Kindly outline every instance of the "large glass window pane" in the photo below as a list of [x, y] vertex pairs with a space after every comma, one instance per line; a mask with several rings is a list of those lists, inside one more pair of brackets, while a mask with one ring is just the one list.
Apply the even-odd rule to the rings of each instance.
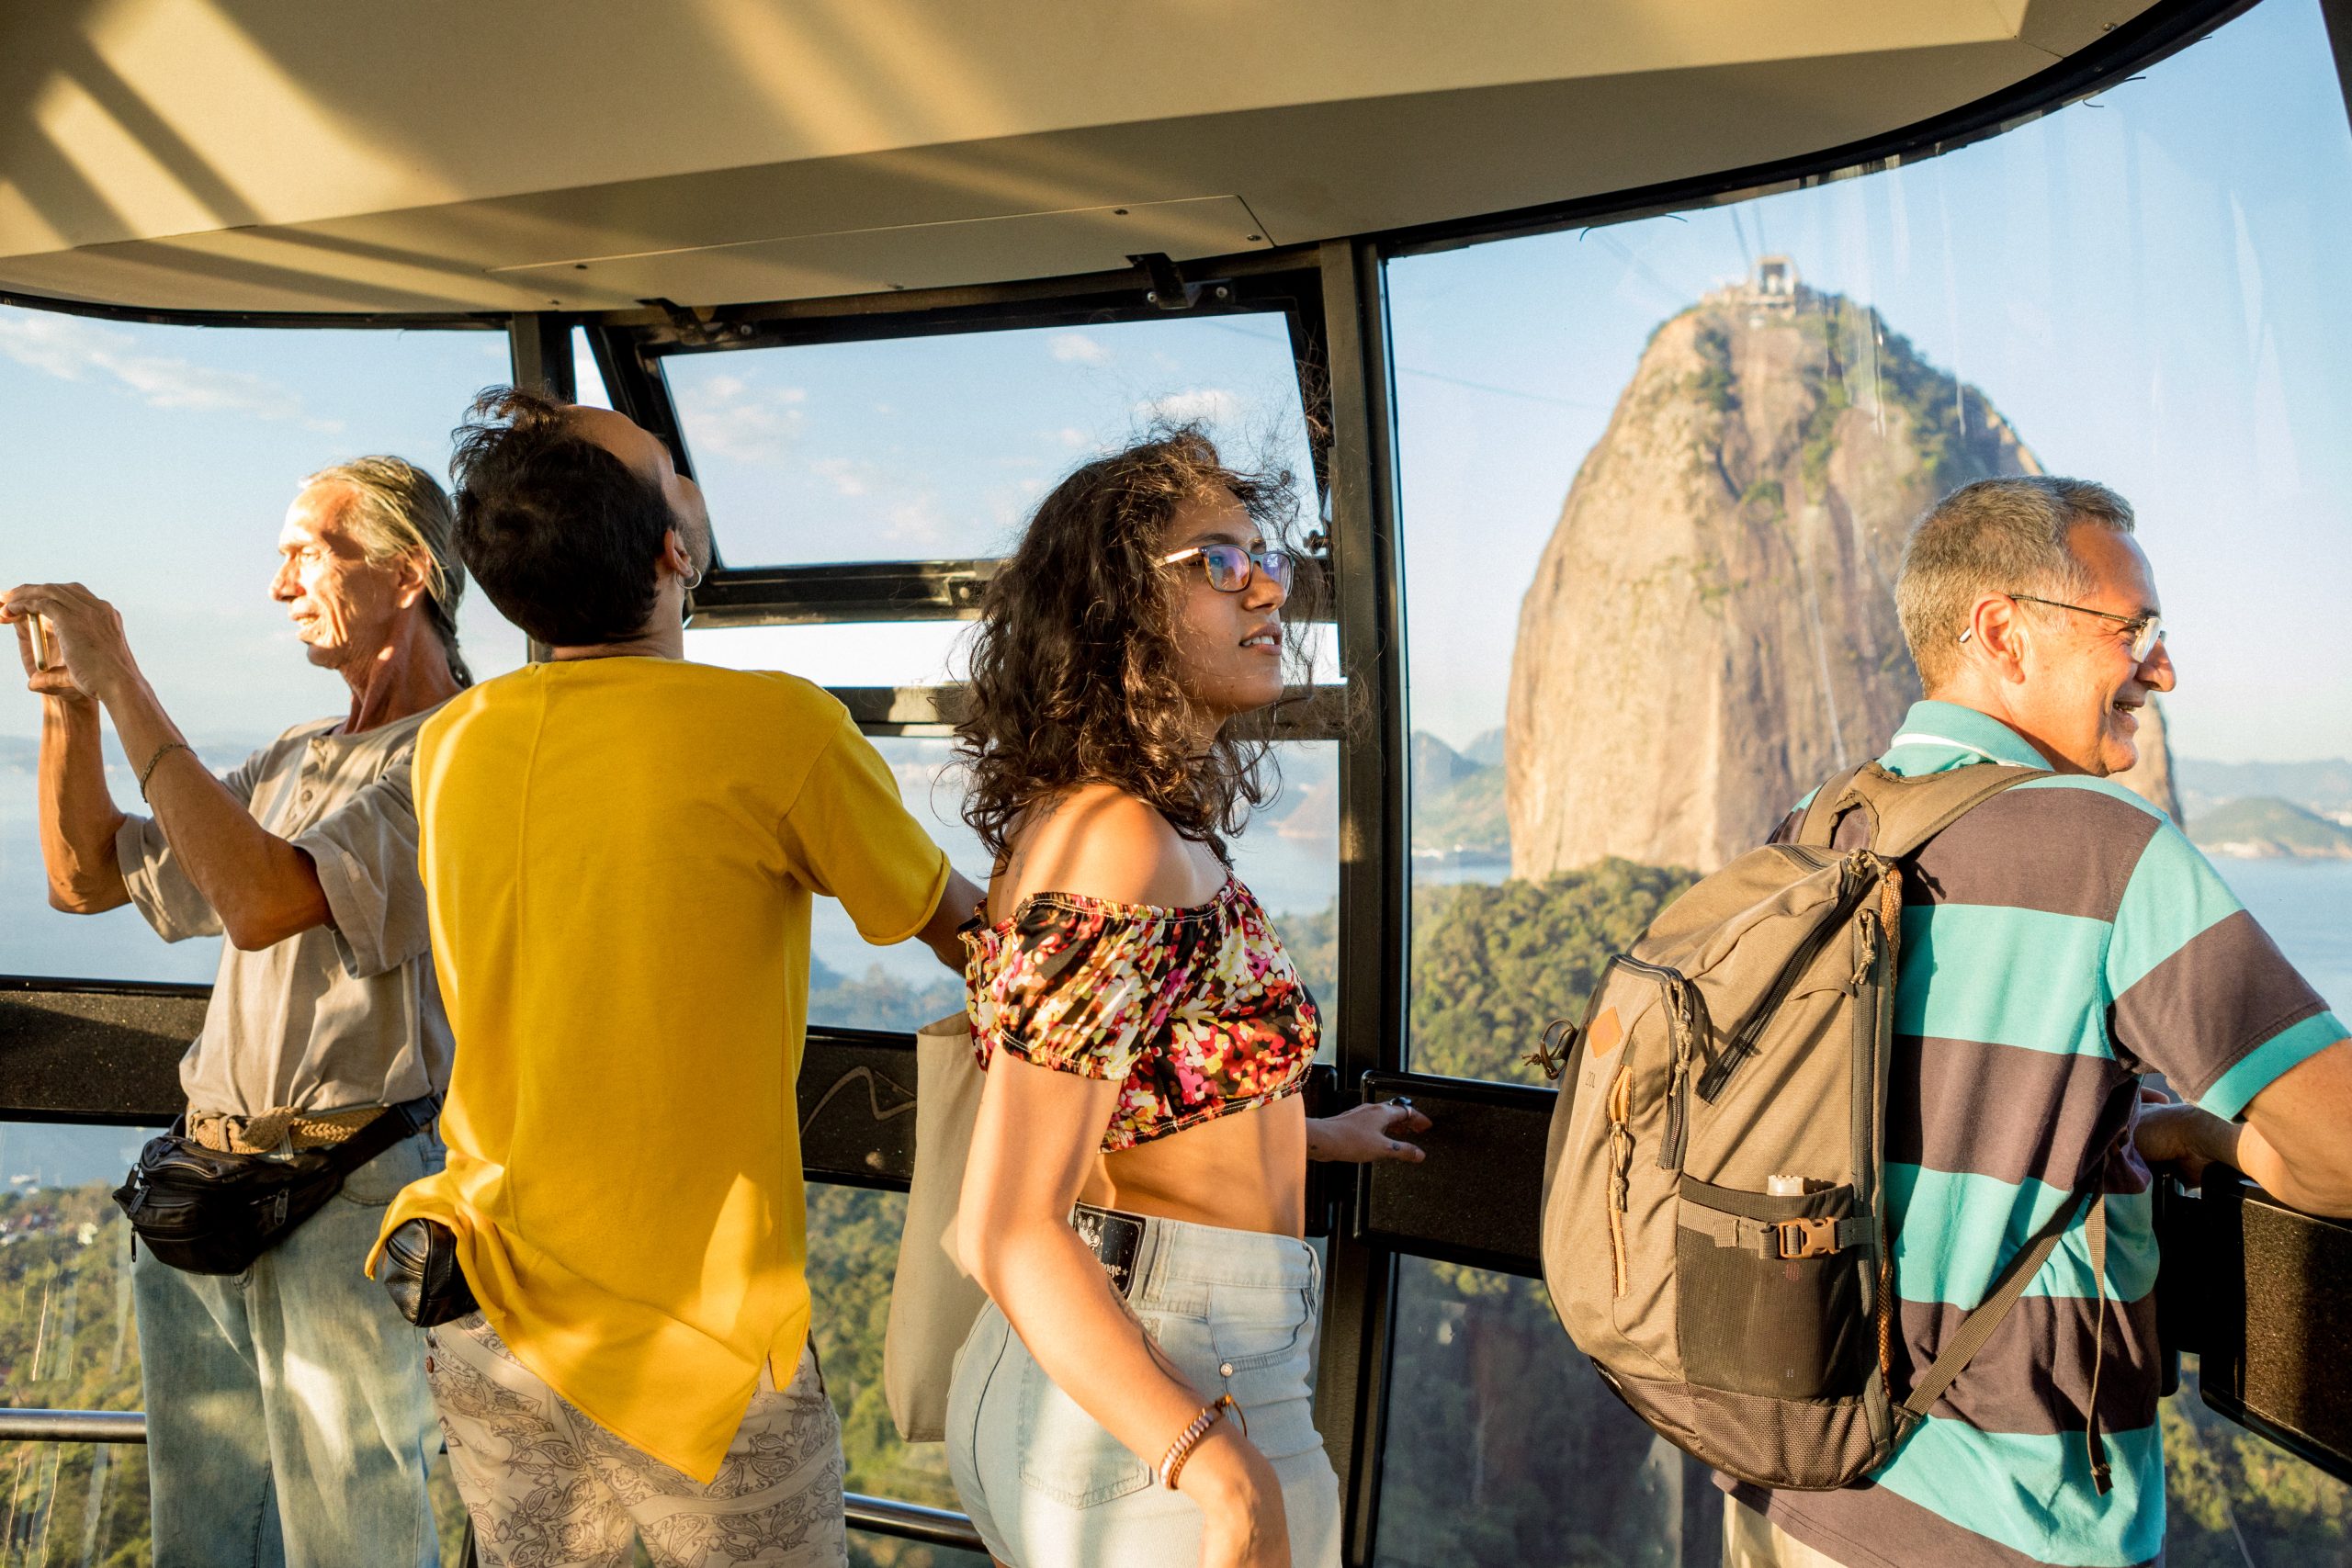
[[[2332, 265], [2352, 243], [2352, 140], [2317, 6], [2274, 0], [2098, 98], [1939, 158], [1733, 206], [1396, 261], [1388, 271], [1398, 391], [1413, 728], [1411, 1062], [1435, 1071], [1508, 1078], [1545, 1019], [1577, 1013], [1600, 963], [1687, 882], [1761, 840], [1794, 802], [1833, 771], [1876, 755], [1919, 690], [1890, 594], [1909, 525], [1934, 500], [1976, 477], [2047, 471], [2101, 479], [2132, 501], [2162, 595], [2180, 684], [2141, 734], [2144, 762], [2124, 781], [2174, 813], [2324, 995], [2352, 1005], [2352, 671], [2312, 645], [2352, 592], [2352, 453], [2339, 437], [2352, 403], [2352, 304]], [[1438, 1543], [1492, 1523], [1470, 1499], [1486, 1466], [1519, 1442], [1503, 1416], [1452, 1395], [1408, 1357], [1396, 1384], [1386, 1475], [1417, 1502], [1383, 1527]], [[2345, 1489], [2278, 1454], [2223, 1472], [2251, 1560], [2288, 1556], [2346, 1507]], [[1597, 1461], [1520, 1503], [1549, 1522], [1517, 1539], [1564, 1543], [1619, 1510], [1628, 1472]], [[1430, 1271], [1412, 1286], [1430, 1335], [1496, 1310], [1491, 1281]], [[2175, 1466], [2172, 1549], [2236, 1557], [2219, 1512], [2182, 1490], [2195, 1467]], [[1479, 1560], [1502, 1564], [1588, 1560], [1507, 1541]], [[1524, 1355], [1546, 1366], [1574, 1355], [1548, 1321]], [[1677, 1551], [1665, 1510], [1638, 1551]], [[1589, 1560], [1639, 1560], [1623, 1540]]]
[[[26, 581], [79, 581], [118, 606], [147, 677], [209, 764], [226, 768], [291, 724], [345, 709], [349, 692], [338, 678], [309, 666], [269, 589], [282, 515], [307, 473], [360, 454], [392, 453], [446, 477], [450, 432], [477, 389], [508, 378], [508, 340], [498, 333], [222, 329], [111, 323], [0, 307], [0, 462], [10, 486], [2, 586]], [[0, 705], [0, 971], [112, 978], [209, 980], [217, 965], [217, 940], [163, 945], [130, 908], [96, 917], [69, 917], [48, 909], [35, 827], [34, 770], [41, 707], [10, 675]], [[478, 679], [522, 662], [524, 639], [474, 591], [462, 601], [460, 647]], [[116, 752], [108, 780], [119, 806], [138, 808], [136, 785]], [[11, 634], [6, 669], [17, 671]]]
[[1069, 467], [1163, 422], [1198, 422], [1235, 466], [1289, 468], [1315, 510], [1305, 422], [1285, 321], [1271, 315], [1124, 322], [672, 356], [662, 363], [724, 558], [732, 566], [852, 560], [989, 558], [1001, 553], [1034, 504]]

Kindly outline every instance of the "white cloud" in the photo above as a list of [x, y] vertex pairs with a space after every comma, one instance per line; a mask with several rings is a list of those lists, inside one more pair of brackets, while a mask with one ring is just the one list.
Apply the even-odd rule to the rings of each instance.
[[292, 389], [254, 374], [205, 367], [176, 357], [139, 352], [135, 335], [79, 318], [39, 312], [11, 312], [0, 317], [0, 352], [26, 366], [65, 380], [107, 380], [155, 408], [215, 412], [237, 412], [268, 420], [296, 423], [322, 432], [341, 430], [342, 421], [310, 417], [300, 396]]
[[686, 439], [692, 449], [741, 462], [771, 463], [781, 461], [798, 434], [804, 417], [805, 388], [765, 388], [733, 374], [719, 374], [677, 387], [676, 393]]
[[858, 465], [849, 459], [836, 457], [818, 460], [811, 465], [812, 470], [831, 482], [837, 493], [844, 497], [863, 497], [870, 491], [867, 479]]
[[934, 496], [925, 491], [888, 508], [885, 520], [885, 535], [891, 539], [928, 549], [934, 549], [944, 540], [945, 527]]
[[1107, 363], [1112, 357], [1110, 349], [1096, 339], [1076, 331], [1052, 333], [1046, 340], [1050, 355], [1057, 362], [1096, 365]]
[[1150, 422], [1224, 423], [1238, 420], [1245, 406], [1239, 395], [1227, 389], [1190, 389], [1136, 405], [1138, 414]]

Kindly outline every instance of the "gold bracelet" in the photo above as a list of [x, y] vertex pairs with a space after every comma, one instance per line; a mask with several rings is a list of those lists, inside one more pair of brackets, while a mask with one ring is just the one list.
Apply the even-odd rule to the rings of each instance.
[[1160, 1466], [1164, 1485], [1170, 1490], [1176, 1490], [1182, 1470], [1194, 1449], [1227, 1407], [1238, 1412], [1238, 1407], [1230, 1393], [1224, 1393], [1203, 1408], [1191, 1424], [1178, 1436], [1166, 1453]]
[[174, 740], [163, 743], [152, 755], [138, 775], [137, 784], [142, 801], [147, 799], [148, 783], [163, 757], [175, 750], [186, 750], [193, 754], [193, 749], [183, 741]]

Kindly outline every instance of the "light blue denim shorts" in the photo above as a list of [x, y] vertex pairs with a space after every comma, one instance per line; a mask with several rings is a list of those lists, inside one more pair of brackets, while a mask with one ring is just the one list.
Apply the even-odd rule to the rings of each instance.
[[[1199, 1568], [1203, 1516], [1191, 1499], [1159, 1485], [1150, 1462], [1128, 1450], [1054, 1384], [992, 1303], [984, 1310], [956, 1358], [947, 1415], [947, 1448], [953, 1483], [993, 1556], [1010, 1568]], [[1306, 1242], [1288, 1237], [1147, 1217], [1128, 1303], [1186, 1379], [1207, 1397], [1230, 1393], [1246, 1416], [1248, 1438], [1269, 1459], [1283, 1485], [1294, 1568], [1337, 1568], [1341, 1519], [1336, 1477], [1313, 1423], [1312, 1378], [1321, 1292], [1320, 1261]]]

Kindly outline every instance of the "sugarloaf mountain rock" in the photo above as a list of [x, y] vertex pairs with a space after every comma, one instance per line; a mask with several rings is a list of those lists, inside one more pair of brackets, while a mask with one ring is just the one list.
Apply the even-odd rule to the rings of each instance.
[[[2040, 463], [1981, 392], [1931, 365], [1871, 308], [1796, 285], [1792, 269], [1769, 263], [1751, 285], [1713, 292], [1656, 330], [1600, 439], [1583, 461], [1522, 603], [1509, 687], [1504, 779], [1513, 875], [1538, 879], [1610, 856], [1709, 870], [1761, 841], [1789, 807], [1830, 773], [1876, 755], [1920, 690], [1892, 594], [1908, 530], [1933, 502], [1974, 479], [2041, 472]], [[2161, 718], [2143, 713], [2142, 771], [2161, 773], [2159, 805], [2172, 808]]]

